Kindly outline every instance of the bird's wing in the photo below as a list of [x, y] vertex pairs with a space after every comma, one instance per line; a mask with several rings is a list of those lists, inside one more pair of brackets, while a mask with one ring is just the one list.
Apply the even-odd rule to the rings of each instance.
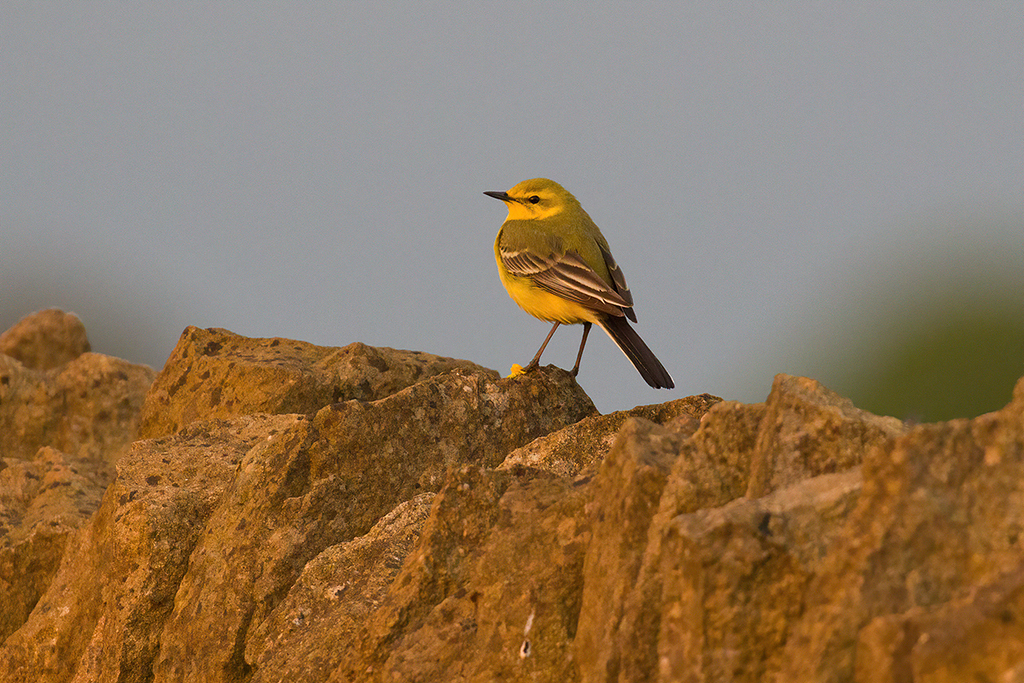
[[614, 259], [611, 253], [604, 246], [599, 243], [598, 246], [610, 274], [614, 288], [629, 305], [633, 303], [629, 288], [626, 283], [622, 271]]
[[558, 254], [542, 255], [528, 249], [517, 250], [501, 247], [499, 251], [502, 262], [510, 274], [531, 279], [535, 285], [558, 296], [595, 310], [615, 316], [622, 316], [631, 309], [632, 303], [627, 287], [624, 296], [611, 287], [574, 251]]
[[609, 250], [599, 241], [598, 246], [609, 272], [615, 291], [628, 303], [628, 307], [624, 312], [627, 318], [634, 322], [638, 322], [632, 309], [633, 301], [629, 288], [625, 281], [623, 272], [616, 262]]

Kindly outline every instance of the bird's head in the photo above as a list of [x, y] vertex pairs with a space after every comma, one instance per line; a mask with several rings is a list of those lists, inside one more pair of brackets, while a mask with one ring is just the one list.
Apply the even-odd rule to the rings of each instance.
[[537, 178], [521, 182], [513, 187], [507, 192], [488, 191], [483, 193], [506, 203], [509, 220], [535, 220], [547, 218], [567, 210], [579, 210], [580, 206], [575, 197], [558, 183], [545, 178]]

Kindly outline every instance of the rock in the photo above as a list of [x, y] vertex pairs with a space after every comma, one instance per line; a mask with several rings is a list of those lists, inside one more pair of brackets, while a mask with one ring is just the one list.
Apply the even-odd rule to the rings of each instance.
[[934, 608], [915, 607], [899, 615], [888, 614], [874, 618], [859, 632], [854, 677], [856, 681], [896, 681], [910, 673], [914, 680], [938, 683], [957, 683], [961, 681], [1024, 681], [1024, 636], [1021, 625], [1024, 621], [1024, 566], [1018, 566], [956, 599]]
[[[251, 671], [243, 649], [250, 629], [268, 618], [295, 583], [303, 568], [328, 548], [360, 538], [398, 504], [442, 486], [448, 470], [471, 461], [477, 467], [493, 467], [524, 442], [593, 413], [593, 405], [567, 373], [536, 373], [525, 379], [493, 381], [490, 375], [457, 371], [425, 380], [377, 402], [350, 401], [329, 405], [313, 416], [256, 415], [191, 423], [172, 436], [138, 441], [118, 465], [118, 476], [88, 528], [68, 550], [58, 574], [28, 620], [0, 649], [0, 671], [15, 675], [37, 674], [40, 680], [63, 680], [69, 670], [84, 680], [106, 680], [119, 671], [155, 672], [158, 680], [231, 678]], [[254, 658], [267, 648], [253, 645]]]
[[629, 417], [641, 417], [661, 425], [677, 418], [687, 423], [690, 432], [697, 428], [697, 422], [720, 398], [705, 394], [654, 405], [640, 406], [628, 411], [620, 411], [606, 415], [594, 415], [566, 428], [539, 438], [509, 454], [499, 469], [510, 469], [518, 467], [529, 467], [545, 469], [561, 476], [573, 476], [592, 463], [600, 463], [611, 448], [620, 427]]
[[104, 490], [113, 477], [114, 464], [136, 438], [139, 411], [155, 372], [149, 368], [99, 354], [89, 353], [85, 331], [78, 317], [54, 309], [29, 316], [0, 336], [0, 606], [0, 639], [6, 638], [23, 624], [54, 578], [68, 543], [99, 506]]
[[[616, 643], [627, 599], [635, 590], [652, 520], [658, 509], [663, 492], [683, 442], [691, 435], [688, 430], [676, 433], [641, 420], [629, 420], [622, 429], [613, 449], [603, 461], [593, 485], [594, 500], [589, 507], [593, 535], [583, 566], [583, 588], [578, 632], [574, 642], [574, 657], [580, 664], [581, 680], [616, 680], [619, 671], [621, 656]], [[650, 447], [656, 439], [660, 448]]]
[[234, 420], [199, 423], [175, 436], [137, 442], [118, 466], [118, 476], [105, 493], [99, 510], [66, 550], [59, 571], [25, 624], [0, 649], [0, 678], [7, 680], [59, 681], [78, 680], [121, 680], [119, 672], [135, 672], [123, 680], [145, 680], [157, 653], [162, 627], [174, 604], [175, 595], [200, 536], [208, 532], [207, 523], [234, 478], [242, 458], [253, 448], [267, 447], [266, 440], [305, 420], [302, 416], [245, 416]]
[[15, 359], [28, 368], [36, 370], [46, 370], [62, 366], [90, 350], [85, 328], [81, 321], [76, 315], [55, 309], [49, 309], [30, 314], [0, 335], [0, 353]]
[[592, 509], [595, 516], [595, 538], [603, 539], [588, 551], [587, 584], [580, 619], [581, 637], [576, 655], [583, 681], [627, 680], [638, 681], [655, 679], [658, 671], [658, 648], [665, 592], [665, 535], [676, 516], [722, 505], [741, 496], [747, 488], [758, 426], [765, 415], [764, 405], [747, 406], [729, 401], [713, 405], [692, 435], [687, 430], [677, 433], [640, 421], [627, 423], [602, 467], [603, 489], [611, 493], [597, 499]]
[[231, 492], [211, 518], [209, 529], [193, 553], [188, 573], [182, 578], [173, 610], [163, 632], [160, 655], [154, 667], [157, 680], [213, 680], [229, 671], [232, 676], [248, 675], [251, 664], [244, 661], [244, 643], [249, 627], [266, 619], [289, 591], [305, 565], [326, 548], [362, 536], [398, 504], [422, 493], [439, 490], [451, 472], [469, 463], [476, 467], [494, 468], [513, 449], [552, 430], [559, 429], [595, 412], [593, 404], [565, 371], [532, 373], [529, 377], [494, 381], [491, 373], [469, 373], [459, 370], [429, 378], [376, 402], [349, 401], [332, 404], [243, 460]]
[[140, 410], [155, 373], [152, 369], [100, 354], [83, 353], [65, 365], [44, 371], [29, 369], [10, 356], [0, 355], [0, 453], [3, 457], [24, 460], [32, 459], [38, 449], [45, 446], [60, 450], [82, 467], [105, 472], [101, 478], [110, 481], [113, 465], [137, 436]]
[[860, 464], [868, 447], [887, 437], [899, 435], [907, 431], [906, 425], [896, 418], [877, 416], [855, 408], [851, 402], [810, 379], [778, 374], [766, 403], [767, 413], [759, 428], [757, 448], [758, 455], [753, 462], [748, 497], [759, 497], [809, 477], [842, 471]]
[[[494, 681], [907, 681], [1024, 680], [1024, 379], [1005, 409], [976, 418], [914, 427], [863, 412], [811, 379], [778, 376], [765, 403], [747, 405], [703, 395], [601, 417], [568, 372], [549, 367], [510, 380], [462, 361], [357, 345], [336, 350], [283, 340], [248, 340], [223, 331], [188, 329], [145, 400], [145, 439], [135, 440], [130, 374], [114, 360], [86, 352], [58, 367], [40, 371], [0, 354], [0, 533], [0, 680], [63, 681]], [[113, 402], [127, 407], [114, 419], [103, 411]]]
[[429, 377], [456, 369], [485, 373], [496, 379], [498, 374], [472, 363], [419, 352], [371, 347], [357, 342], [341, 348], [316, 346], [305, 342], [282, 339], [246, 338], [221, 329], [202, 329], [190, 327], [184, 331], [166, 364], [153, 384], [142, 411], [141, 438], [150, 438], [172, 433], [194, 420], [232, 417], [251, 413], [310, 414], [329, 404], [354, 399], [370, 401], [388, 396]]
[[588, 495], [585, 487], [573, 487], [572, 482], [538, 470], [496, 471], [467, 465], [438, 494], [418, 545], [406, 560], [380, 608], [366, 619], [365, 628], [327, 681], [452, 680], [460, 676], [467, 680], [526, 680], [563, 681], [575, 678], [571, 650], [582, 587], [581, 570], [589, 526], [583, 511]]
[[99, 505], [105, 484], [79, 472], [67, 455], [49, 447], [42, 447], [31, 461], [10, 460], [0, 472], [0, 604], [5, 606], [0, 612], [0, 643], [23, 624], [56, 573], [67, 542], [74, 530], [85, 524]]
[[[1019, 381], [1012, 402], [999, 411], [967, 420], [921, 425], [870, 450], [863, 466], [863, 489], [855, 509], [841, 529], [804, 595], [806, 606], [786, 644], [778, 680], [836, 681], [881, 679], [888, 672], [921, 672], [920, 680], [1001, 680], [1021, 663], [1008, 655], [1021, 647], [1018, 576], [1024, 556], [1021, 545], [1024, 526], [1024, 381]], [[994, 595], [1006, 596], [1005, 611], [983, 606]], [[889, 639], [895, 647], [888, 655], [880, 651], [879, 638]], [[946, 646], [936, 648], [927, 641], [938, 632]], [[992, 639], [978, 652], [971, 643], [987, 640], [986, 632]], [[872, 661], [863, 658], [859, 647], [880, 657]], [[993, 653], [991, 644], [1003, 640], [1005, 648]]]
[[820, 476], [755, 500], [740, 498], [718, 508], [709, 508], [674, 518], [661, 531], [661, 618], [657, 635], [657, 674], [662, 680], [685, 681], [723, 680], [759, 682], [783, 665], [783, 649], [796, 618], [801, 615], [802, 597], [841, 521], [845, 520], [857, 501], [861, 482], [859, 470]]
[[307, 564], [283, 601], [260, 623], [251, 630], [246, 641], [245, 659], [253, 665], [253, 682], [285, 680], [325, 680], [342, 660], [367, 618], [379, 609], [391, 585], [409, 553], [419, 539], [424, 524], [431, 510], [435, 494], [424, 493], [402, 503], [376, 523], [367, 534], [344, 543], [328, 547]]

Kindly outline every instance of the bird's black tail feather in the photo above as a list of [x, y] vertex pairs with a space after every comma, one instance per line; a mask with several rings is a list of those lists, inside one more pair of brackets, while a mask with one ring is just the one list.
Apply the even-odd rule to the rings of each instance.
[[630, 325], [624, 317], [612, 316], [606, 316], [598, 323], [624, 353], [636, 368], [647, 383], [654, 388], [674, 388], [674, 383], [669, 374], [654, 354]]

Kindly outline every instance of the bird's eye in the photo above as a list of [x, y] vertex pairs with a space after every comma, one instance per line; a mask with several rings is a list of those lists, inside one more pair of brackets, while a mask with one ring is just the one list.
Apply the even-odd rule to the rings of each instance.
[[528, 201], [533, 204], [537, 204], [540, 200], [539, 196], [535, 195], [528, 197]]

